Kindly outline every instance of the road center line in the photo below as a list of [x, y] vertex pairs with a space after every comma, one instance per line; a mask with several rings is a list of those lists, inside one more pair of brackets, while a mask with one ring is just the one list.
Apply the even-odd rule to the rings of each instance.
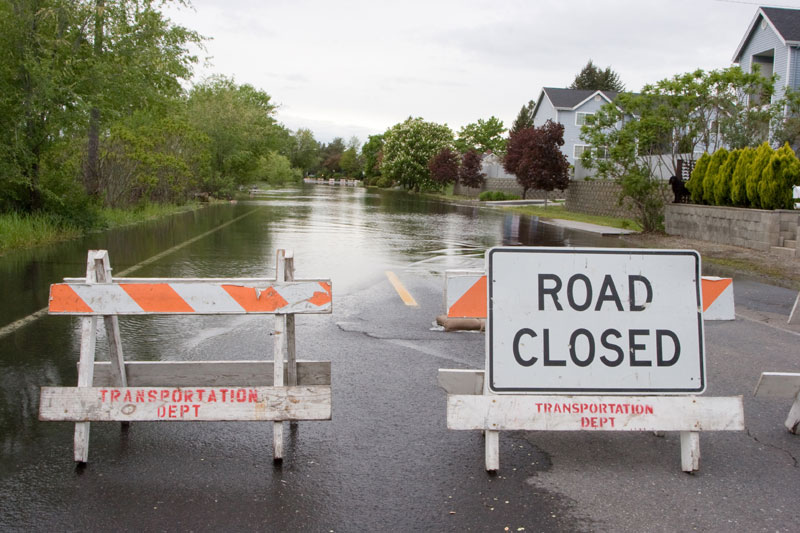
[[407, 306], [419, 307], [414, 298], [411, 295], [405, 288], [395, 273], [391, 271], [384, 271], [389, 281], [405, 304]]
[[[256, 208], [224, 223], [202, 234], [187, 240], [166, 250], [148, 258], [137, 264], [115, 274], [119, 277], [123, 277], [178, 250], [230, 225], [255, 212], [262, 208]], [[8, 324], [0, 329], [0, 338], [12, 333], [24, 326], [48, 314], [48, 310], [47, 306], [25, 317]]]

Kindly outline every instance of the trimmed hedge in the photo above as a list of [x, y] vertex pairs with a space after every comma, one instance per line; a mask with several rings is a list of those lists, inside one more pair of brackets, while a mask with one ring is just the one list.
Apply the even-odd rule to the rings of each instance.
[[496, 201], [513, 200], [517, 200], [521, 198], [520, 196], [514, 194], [506, 193], [499, 191], [483, 191], [478, 197], [480, 201]]
[[729, 152], [723, 148], [710, 155], [706, 153], [699, 159], [686, 186], [694, 203], [710, 205], [747, 207], [765, 209], [793, 209], [792, 189], [794, 185], [800, 185], [800, 161], [788, 144], [775, 151], [765, 142], [756, 149], [746, 148]]

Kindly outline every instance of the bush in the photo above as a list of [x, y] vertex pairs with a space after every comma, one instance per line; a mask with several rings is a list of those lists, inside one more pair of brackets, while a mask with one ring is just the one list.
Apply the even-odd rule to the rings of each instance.
[[510, 194], [499, 191], [485, 191], [479, 194], [479, 201], [496, 201], [513, 200], [517, 200], [521, 198], [519, 195]]
[[787, 142], [783, 147], [774, 152], [762, 174], [762, 178], [759, 187], [759, 195], [762, 209], [793, 209], [793, 185], [800, 183], [800, 162]]
[[755, 150], [749, 147], [741, 149], [732, 177], [730, 189], [730, 196], [732, 205], [741, 207], [745, 207], [749, 205], [747, 197], [747, 192], [746, 187], [747, 179], [755, 157]]
[[703, 197], [703, 184], [711, 157], [708, 153], [704, 153], [699, 160], [698, 160], [686, 185], [687, 189], [689, 190], [692, 202], [696, 204], [701, 204]]
[[703, 203], [711, 205], [715, 205], [715, 196], [714, 189], [722, 166], [728, 158], [729, 154], [728, 150], [724, 148], [720, 148], [711, 156], [705, 176], [703, 180], [703, 196], [702, 194]]
[[713, 193], [714, 205], [722, 206], [727, 205], [732, 205], [731, 195], [730, 197], [733, 174], [742, 150], [733, 150], [728, 154], [727, 158], [723, 163], [720, 168], [713, 185]]
[[376, 186], [382, 188], [389, 188], [393, 186], [393, 182], [390, 178], [386, 176], [381, 176], [376, 182]]
[[764, 170], [769, 164], [774, 152], [770, 146], [765, 142], [756, 149], [753, 163], [750, 167], [746, 181], [746, 189], [749, 206], [755, 208], [761, 208], [761, 200], [759, 194], [760, 183], [762, 178], [762, 174]]

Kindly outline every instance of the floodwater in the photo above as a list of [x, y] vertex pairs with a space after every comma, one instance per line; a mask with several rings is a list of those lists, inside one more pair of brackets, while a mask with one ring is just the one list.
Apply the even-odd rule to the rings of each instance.
[[[0, 306], [0, 328], [38, 312], [47, 306], [49, 285], [67, 277], [85, 276], [87, 249], [106, 249], [116, 276], [189, 278], [194, 277], [274, 277], [276, 249], [294, 250], [296, 278], [331, 278], [335, 297], [350, 294], [384, 280], [384, 271], [440, 273], [448, 269], [482, 269], [484, 250], [497, 245], [568, 246], [619, 246], [618, 241], [542, 223], [537, 218], [510, 214], [491, 208], [455, 205], [402, 192], [324, 185], [307, 185], [300, 188], [271, 191], [267, 195], [234, 204], [220, 204], [141, 225], [93, 234], [79, 240], [0, 256], [0, 276], [4, 305]], [[42, 316], [0, 337], [0, 493], [9, 498], [16, 494], [14, 483], [27, 483], [27, 492], [48, 486], [48, 463], [56, 453], [71, 457], [72, 443], [64, 424], [38, 422], [37, 415], [40, 386], [75, 386], [79, 340], [78, 319]], [[223, 321], [207, 322], [205, 317], [137, 317], [120, 321], [125, 355], [134, 359], [175, 359], [243, 318], [229, 317]], [[97, 359], [105, 359], [105, 341], [99, 338]]]

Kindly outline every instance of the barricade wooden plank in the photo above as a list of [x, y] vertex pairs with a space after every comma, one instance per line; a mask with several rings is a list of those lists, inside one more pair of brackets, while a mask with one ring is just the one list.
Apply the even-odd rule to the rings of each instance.
[[[129, 387], [149, 386], [160, 387], [210, 386], [273, 386], [274, 363], [270, 361], [238, 361], [146, 361], [126, 362], [125, 366]], [[316, 385], [329, 385], [331, 381], [331, 361], [297, 361], [297, 385], [305, 386]], [[98, 387], [115, 386], [110, 362], [95, 362], [93, 386]], [[289, 368], [284, 371], [285, 377]]]
[[776, 372], [763, 372], [756, 387], [754, 395], [758, 397], [789, 398], [795, 398], [800, 392], [800, 373]]
[[652, 396], [603, 396], [453, 395], [447, 397], [447, 428], [455, 430], [470, 430], [593, 431], [603, 430], [626, 431], [699, 431], [744, 430], [744, 419], [742, 397]]
[[331, 313], [331, 283], [327, 280], [307, 280], [305, 281], [273, 282], [266, 284], [182, 282], [162, 283], [64, 283], [51, 285], [49, 312], [56, 315], [140, 315], [153, 313], [164, 314], [248, 314]]
[[74, 387], [41, 387], [39, 419], [45, 421], [262, 421], [309, 420], [330, 420], [332, 397], [330, 386], [292, 387]]

